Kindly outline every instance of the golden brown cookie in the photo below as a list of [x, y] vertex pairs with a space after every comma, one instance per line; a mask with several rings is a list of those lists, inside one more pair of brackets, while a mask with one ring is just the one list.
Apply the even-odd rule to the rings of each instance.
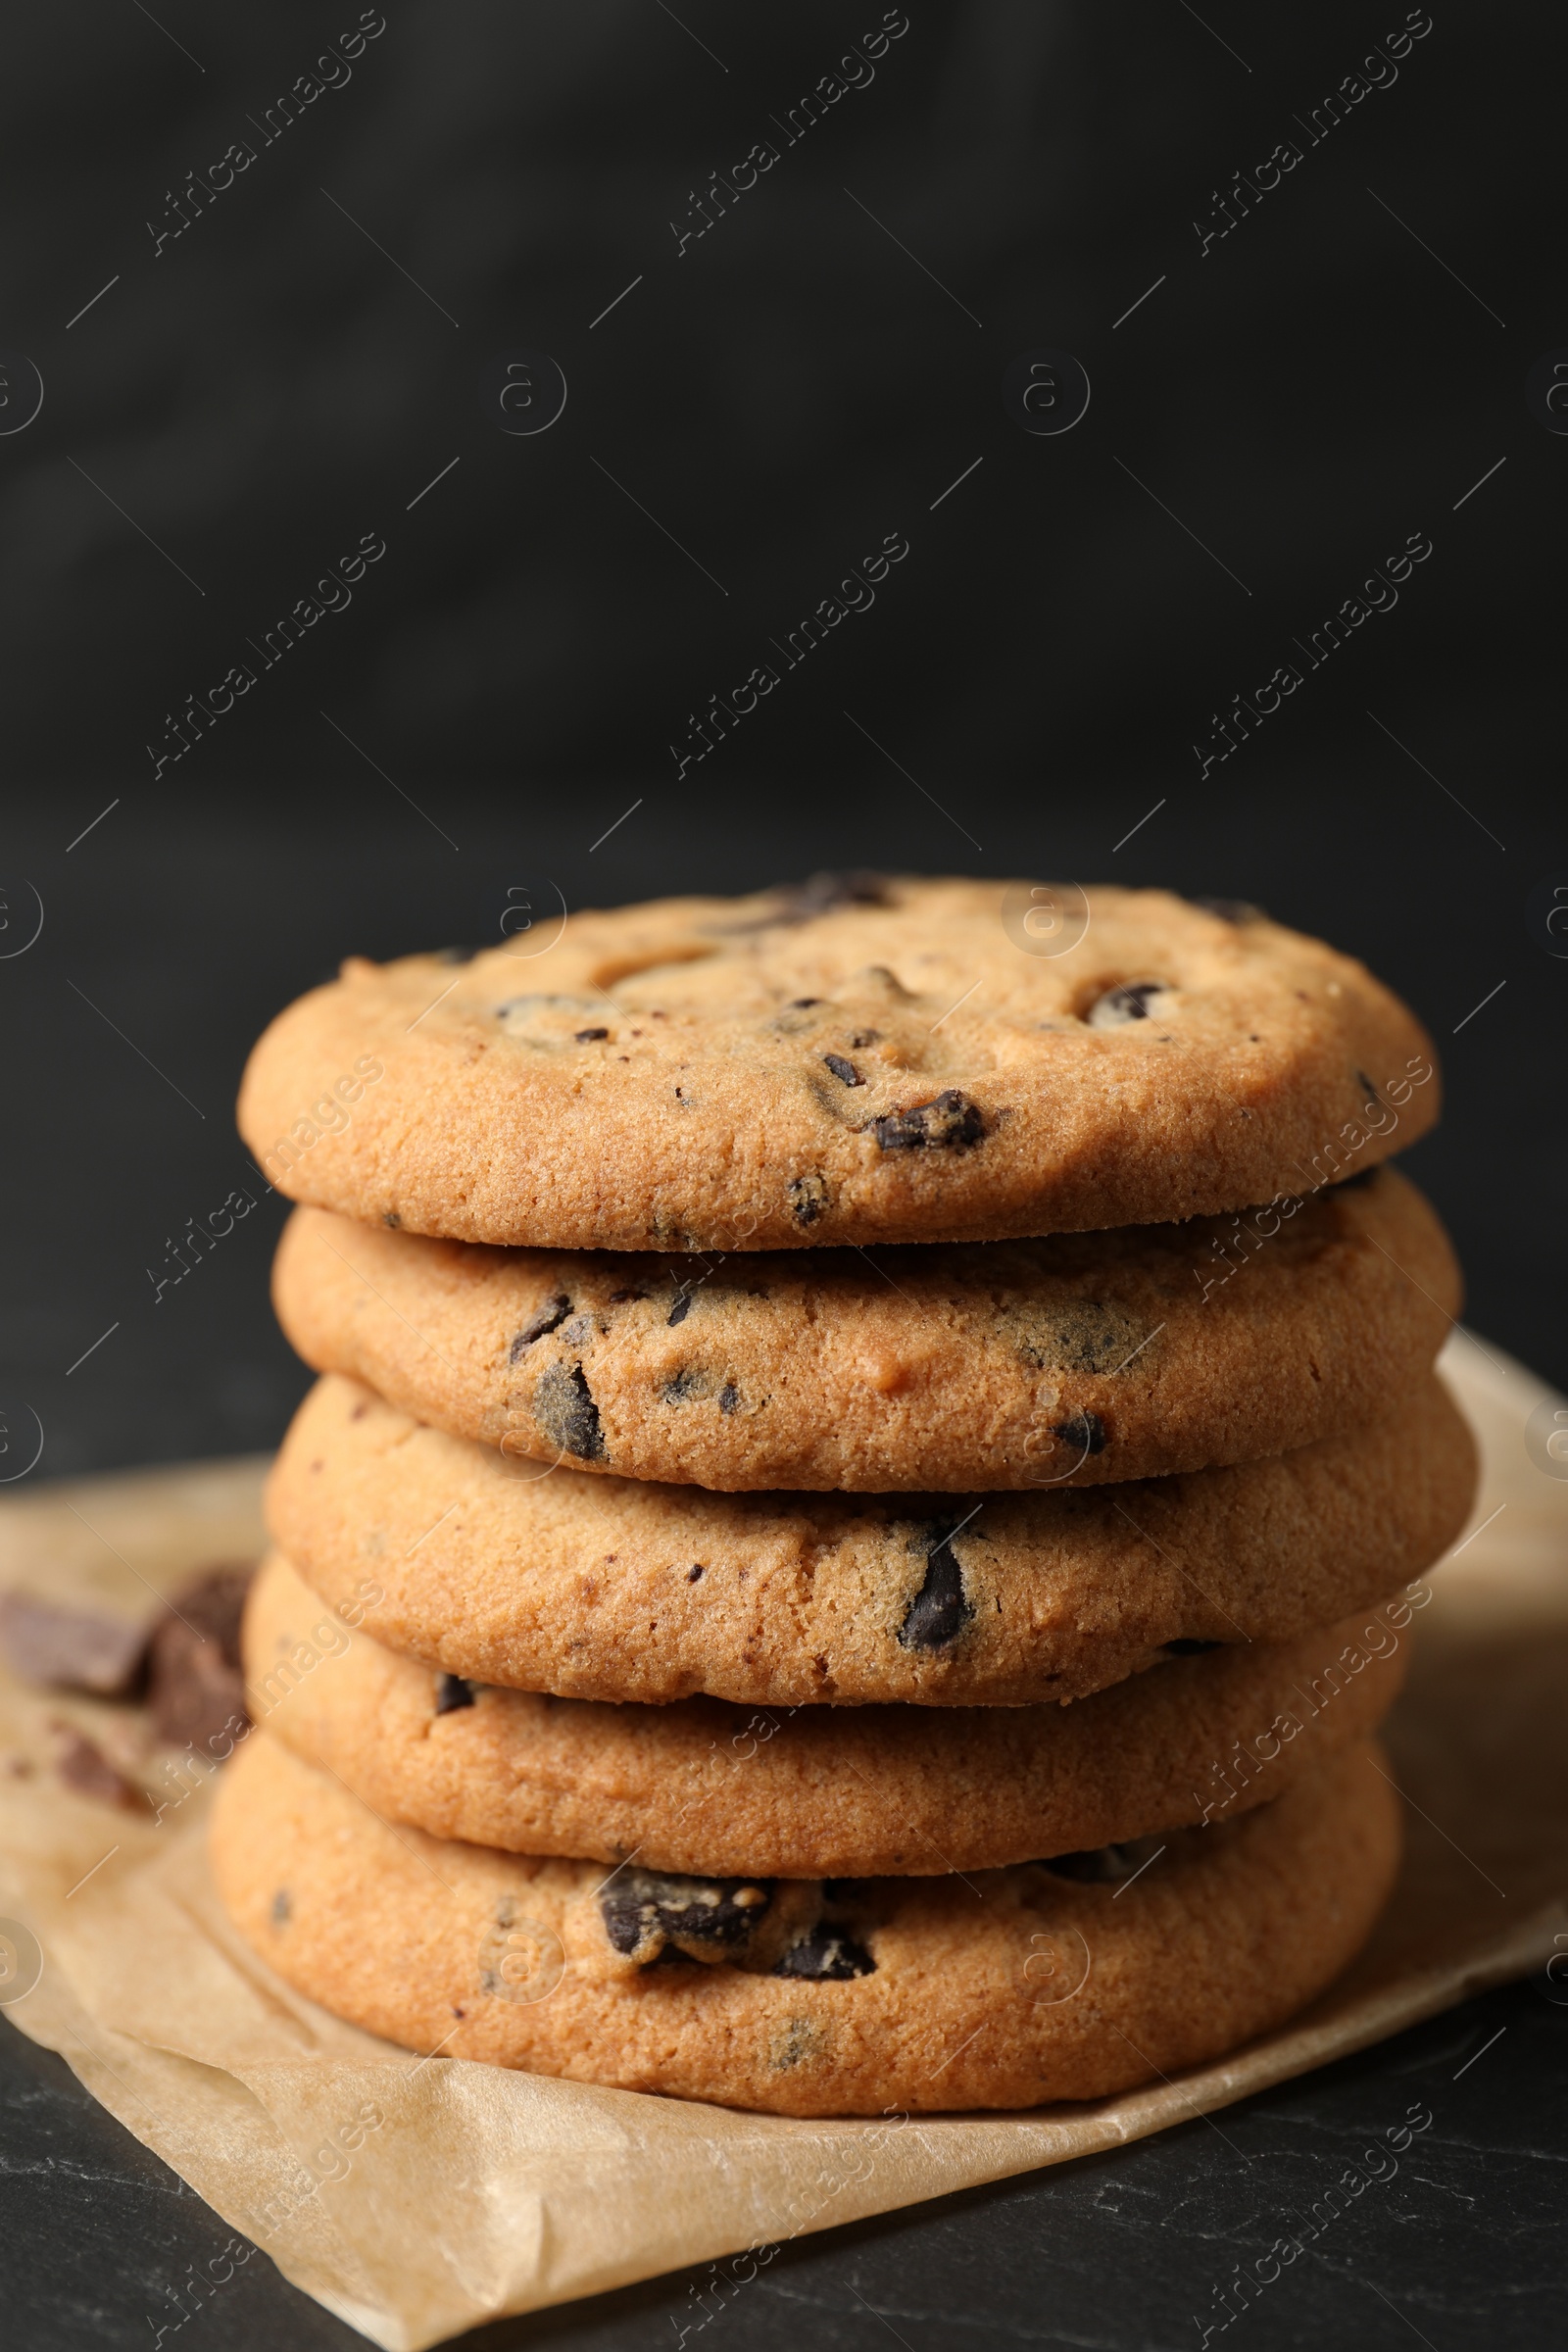
[[966, 1877], [812, 1882], [692, 1878], [513, 1855], [386, 1827], [337, 1782], [256, 1732], [221, 1776], [211, 1825], [218, 1889], [242, 1935], [286, 1984], [355, 2023], [412, 2048], [630, 2088], [801, 2116], [1019, 2107], [1103, 2095], [1202, 2063], [1280, 2024], [1338, 1975], [1365, 1939], [1393, 1882], [1400, 1843], [1397, 1797], [1362, 1746], [1340, 1753], [1249, 1815], [1146, 1842]]
[[998, 1238], [1182, 1219], [1296, 1195], [1359, 1172], [1426, 1132], [1440, 1098], [1430, 1042], [1408, 1011], [1356, 961], [1235, 905], [1218, 911], [1160, 891], [1068, 890], [1030, 902], [1030, 885], [860, 876], [738, 899], [676, 899], [547, 922], [463, 962], [416, 955], [380, 967], [361, 958], [278, 1015], [253, 1052], [241, 1089], [238, 1123], [270, 1181], [293, 1198], [426, 1235], [533, 1247], [675, 1250]]
[[1112, 1487], [979, 1496], [728, 1495], [545, 1467], [418, 1424], [353, 1380], [328, 1374], [302, 1402], [270, 1477], [267, 1505], [272, 1538], [329, 1604], [366, 1602], [364, 1626], [377, 1640], [467, 1679], [580, 1697], [666, 1702], [701, 1691], [749, 1704], [911, 1700], [927, 1705], [1010, 1704], [1079, 1696], [1154, 1663], [1175, 1641], [1283, 1641], [1367, 1605], [1427, 1568], [1458, 1534], [1474, 1492], [1476, 1451], [1467, 1427], [1436, 1375], [1369, 1429], [1250, 1463]]
[[306, 1206], [286, 1226], [273, 1270], [273, 1302], [287, 1337], [314, 1369], [355, 1375], [419, 1420], [545, 1461], [712, 1489], [994, 1490], [1053, 1481], [1087, 1485], [1185, 1471], [1277, 1452], [1376, 1418], [1428, 1372], [1461, 1304], [1458, 1269], [1438, 1218], [1414, 1187], [1387, 1167], [1303, 1200], [1237, 1217], [1022, 1242], [698, 1257], [508, 1250], [416, 1237]]
[[481, 1845], [670, 1871], [808, 1878], [967, 1873], [1111, 1843], [1250, 1809], [1377, 1727], [1404, 1681], [1412, 1614], [1425, 1587], [1284, 1644], [1228, 1645], [1169, 1662], [1070, 1706], [918, 1709], [902, 1706], [756, 1710], [702, 1697], [661, 1707], [565, 1699], [472, 1684], [391, 1651], [346, 1626], [275, 1552], [258, 1574], [247, 1611], [245, 1649], [250, 1716], [306, 1760], [325, 1767], [386, 1819]]

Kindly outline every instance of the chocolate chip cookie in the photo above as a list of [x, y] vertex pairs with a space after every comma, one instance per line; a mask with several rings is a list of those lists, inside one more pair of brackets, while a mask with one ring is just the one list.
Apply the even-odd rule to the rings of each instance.
[[1051, 1481], [1086, 1485], [1186, 1471], [1281, 1451], [1375, 1418], [1428, 1371], [1461, 1304], [1458, 1269], [1436, 1213], [1398, 1173], [1383, 1167], [1352, 1183], [1241, 1216], [1012, 1243], [693, 1256], [509, 1250], [417, 1237], [304, 1206], [288, 1222], [273, 1266], [273, 1302], [286, 1335], [313, 1368], [355, 1375], [421, 1421], [544, 1461], [712, 1489], [992, 1490]]
[[583, 1857], [663, 1871], [798, 1878], [965, 1873], [1133, 1839], [1202, 1819], [1227, 1819], [1270, 1798], [1331, 1752], [1367, 1737], [1398, 1694], [1424, 1586], [1285, 1644], [1228, 1644], [1182, 1656], [1068, 1707], [751, 1709], [702, 1697], [660, 1707], [565, 1699], [475, 1684], [397, 1654], [347, 1627], [275, 1552], [258, 1577], [247, 1611], [245, 1653], [251, 1716], [303, 1758], [325, 1767], [382, 1816], [443, 1838], [531, 1854]]
[[239, 1126], [270, 1182], [292, 1198], [416, 1233], [495, 1244], [668, 1251], [999, 1239], [1227, 1213], [1358, 1174], [1423, 1134], [1439, 1113], [1431, 1044], [1408, 1011], [1358, 962], [1244, 907], [1108, 887], [1030, 901], [1030, 885], [861, 876], [734, 900], [688, 898], [560, 918], [463, 960], [416, 955], [379, 967], [360, 957], [277, 1017], [253, 1052], [239, 1096]]
[[1097, 2098], [1201, 2063], [1281, 2023], [1338, 1975], [1365, 1938], [1393, 1882], [1399, 1846], [1398, 1799], [1362, 1746], [1339, 1753], [1244, 1817], [966, 1877], [801, 1880], [684, 1875], [507, 1854], [386, 1826], [336, 1781], [258, 1731], [221, 1775], [211, 1825], [218, 1890], [240, 1932], [286, 1985], [405, 2047], [636, 2089], [799, 2116], [1027, 2107], [1065, 2098]]
[[364, 1605], [364, 1627], [376, 1639], [465, 1679], [581, 1697], [663, 1702], [702, 1692], [753, 1705], [910, 1700], [926, 1705], [1013, 1704], [1080, 1696], [1155, 1663], [1173, 1642], [1281, 1641], [1368, 1605], [1429, 1566], [1459, 1533], [1475, 1488], [1475, 1444], [1438, 1377], [1432, 1374], [1378, 1424], [1258, 1461], [1111, 1487], [982, 1495], [718, 1494], [523, 1461], [419, 1424], [349, 1378], [326, 1375], [301, 1404], [268, 1483], [268, 1519], [274, 1540], [329, 1605]]

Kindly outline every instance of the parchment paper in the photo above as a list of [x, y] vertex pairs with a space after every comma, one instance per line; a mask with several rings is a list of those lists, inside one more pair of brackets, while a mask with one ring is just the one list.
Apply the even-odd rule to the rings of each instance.
[[[1396, 1773], [1408, 1801], [1409, 1857], [1374, 1942], [1347, 1976], [1296, 2024], [1219, 2064], [1111, 2101], [1012, 2115], [809, 2124], [528, 2077], [439, 2056], [419, 2060], [335, 2020], [286, 1987], [228, 1931], [210, 1888], [202, 1842], [205, 1786], [143, 1747], [134, 1711], [26, 1690], [0, 1674], [0, 1911], [38, 1940], [42, 1970], [29, 1992], [0, 1984], [12, 2022], [64, 2056], [92, 2093], [216, 2208], [206, 2292], [217, 2297], [241, 2255], [222, 2223], [263, 2244], [288, 2278], [379, 2345], [415, 2352], [469, 2326], [729, 2254], [725, 2277], [743, 2283], [791, 2236], [1138, 2137], [1348, 2053], [1544, 1961], [1568, 1927], [1568, 1490], [1525, 1452], [1524, 1422], [1550, 1393], [1498, 1350], [1458, 1333], [1443, 1364], [1484, 1442], [1485, 1479], [1472, 1529], [1434, 1576], [1408, 1689], [1390, 1730]], [[261, 1549], [259, 1459], [75, 1481], [0, 1499], [0, 1586], [147, 1609], [194, 1566]], [[65, 1790], [51, 1768], [61, 1719], [86, 1728], [167, 1809], [122, 1810]], [[714, 2315], [694, 2291], [689, 2334]]]

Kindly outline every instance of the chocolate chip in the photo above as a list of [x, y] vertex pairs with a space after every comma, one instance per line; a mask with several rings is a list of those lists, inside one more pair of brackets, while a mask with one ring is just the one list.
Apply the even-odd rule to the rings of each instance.
[[148, 1701], [156, 1737], [169, 1744], [204, 1747], [216, 1754], [218, 1742], [248, 1724], [241, 1659], [240, 1633], [244, 1602], [254, 1569], [249, 1566], [223, 1565], [211, 1568], [175, 1591], [169, 1614], [154, 1630], [148, 1651]]
[[1100, 1848], [1068, 1853], [1046, 1860], [1042, 1865], [1056, 1875], [1084, 1884], [1112, 1884], [1130, 1879], [1152, 1859], [1155, 1846], [1154, 1839], [1141, 1839], [1122, 1844], [1108, 1844]]
[[1118, 1370], [1148, 1337], [1142, 1325], [1120, 1308], [1087, 1300], [1040, 1313], [1028, 1323], [1018, 1347], [1025, 1360], [1037, 1368], [1103, 1374]]
[[937, 1148], [965, 1151], [982, 1139], [986, 1131], [982, 1109], [956, 1089], [947, 1089], [929, 1101], [873, 1120], [870, 1125], [882, 1150], [893, 1151]]
[[535, 1388], [532, 1403], [533, 1417], [548, 1439], [565, 1452], [583, 1460], [598, 1460], [606, 1456], [599, 1412], [580, 1364], [569, 1366], [554, 1364], [546, 1368]]
[[1062, 1424], [1053, 1425], [1053, 1434], [1068, 1445], [1077, 1447], [1085, 1458], [1097, 1455], [1103, 1451], [1108, 1441], [1104, 1426], [1099, 1415], [1090, 1410], [1072, 1413]]
[[829, 1204], [827, 1186], [822, 1176], [815, 1172], [792, 1178], [785, 1191], [796, 1222], [802, 1226], [809, 1226], [818, 1220]]
[[920, 1589], [909, 1605], [896, 1635], [902, 1647], [936, 1650], [955, 1641], [975, 1612], [965, 1595], [961, 1568], [952, 1548], [951, 1537], [957, 1529], [938, 1529], [910, 1544], [909, 1549], [927, 1552], [927, 1570]]
[[585, 1028], [574, 1033], [575, 1042], [583, 1043], [605, 1040], [611, 1035], [608, 1027], [599, 1026]]
[[382, 1223], [390, 1229], [399, 1229], [402, 1222], [400, 1212], [383, 1212]]
[[1223, 1645], [1220, 1641], [1195, 1638], [1178, 1638], [1162, 1645], [1169, 1656], [1182, 1657], [1200, 1654]]
[[855, 1032], [851, 1039], [851, 1046], [857, 1049], [865, 1048], [880, 1042], [881, 1033], [873, 1029]]
[[695, 1565], [688, 1571], [686, 1582], [693, 1583], [699, 1581], [705, 1573], [705, 1564], [700, 1563]]
[[442, 1673], [439, 1678], [434, 1711], [437, 1717], [453, 1711], [471, 1707], [475, 1704], [474, 1688], [462, 1677], [449, 1673]]
[[816, 997], [804, 997], [796, 1000], [789, 1001], [789, 1009], [808, 1009], [818, 1005], [825, 1001]]
[[851, 905], [883, 906], [893, 905], [886, 876], [873, 871], [858, 869], [841, 872], [821, 871], [803, 882], [777, 886], [772, 895], [781, 911], [774, 919], [804, 921], [837, 908]]
[[148, 1642], [145, 1626], [106, 1611], [70, 1609], [18, 1592], [0, 1596], [0, 1642], [11, 1670], [24, 1681], [85, 1691], [104, 1697], [122, 1697], [132, 1690], [139, 1675]]
[[292, 1916], [292, 1902], [288, 1889], [279, 1888], [273, 1895], [270, 1909], [270, 1922], [277, 1927], [285, 1925]]
[[743, 1948], [771, 1903], [771, 1887], [747, 1879], [713, 1880], [638, 1870], [622, 1872], [600, 1895], [600, 1910], [611, 1948], [646, 1968], [671, 1946], [693, 1958], [714, 1958]]
[[1089, 1027], [1100, 1029], [1115, 1027], [1149, 1017], [1150, 1000], [1165, 992], [1166, 984], [1159, 982], [1138, 982], [1114, 986], [1100, 997], [1091, 1006], [1085, 1017]]
[[689, 1367], [684, 1367], [664, 1383], [662, 1393], [662, 1400], [671, 1403], [681, 1403], [701, 1393], [702, 1377], [700, 1372]]
[[774, 1975], [812, 1981], [846, 1981], [873, 1973], [877, 1964], [862, 1944], [821, 1921], [808, 1936], [785, 1953], [775, 1966]]
[[141, 1804], [140, 1794], [92, 1740], [74, 1726], [61, 1723], [52, 1727], [65, 1736], [65, 1744], [55, 1766], [62, 1781], [75, 1792], [126, 1809]]
[[694, 1301], [696, 1288], [694, 1284], [683, 1283], [678, 1286], [674, 1302], [666, 1318], [666, 1325], [672, 1327], [682, 1322], [688, 1314]]
[[1189, 903], [1234, 925], [1267, 919], [1262, 909], [1253, 904], [1233, 898], [1200, 896], [1191, 899]]
[[864, 1082], [855, 1065], [845, 1057], [831, 1053], [822, 1056], [823, 1063], [846, 1087], [859, 1088]]
[[726, 1383], [720, 1390], [718, 1401], [720, 1411], [727, 1416], [732, 1415], [738, 1410], [742, 1400], [740, 1390], [732, 1383]]
[[572, 1311], [572, 1302], [564, 1293], [557, 1293], [538, 1308], [512, 1341], [509, 1352], [509, 1363], [515, 1364], [525, 1349], [542, 1337], [554, 1332]]
[[614, 1304], [640, 1301], [648, 1295], [641, 1290], [634, 1288], [616, 1290], [610, 1295], [610, 1303]]

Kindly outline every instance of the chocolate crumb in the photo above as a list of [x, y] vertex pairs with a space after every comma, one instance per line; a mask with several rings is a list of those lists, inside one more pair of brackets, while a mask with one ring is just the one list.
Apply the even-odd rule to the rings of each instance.
[[78, 1793], [122, 1808], [136, 1807], [143, 1801], [139, 1793], [90, 1738], [72, 1725], [57, 1720], [51, 1728], [63, 1736], [64, 1744], [55, 1764], [62, 1783]]
[[611, 1034], [607, 1026], [592, 1026], [573, 1033], [575, 1042], [584, 1043], [606, 1040]]

